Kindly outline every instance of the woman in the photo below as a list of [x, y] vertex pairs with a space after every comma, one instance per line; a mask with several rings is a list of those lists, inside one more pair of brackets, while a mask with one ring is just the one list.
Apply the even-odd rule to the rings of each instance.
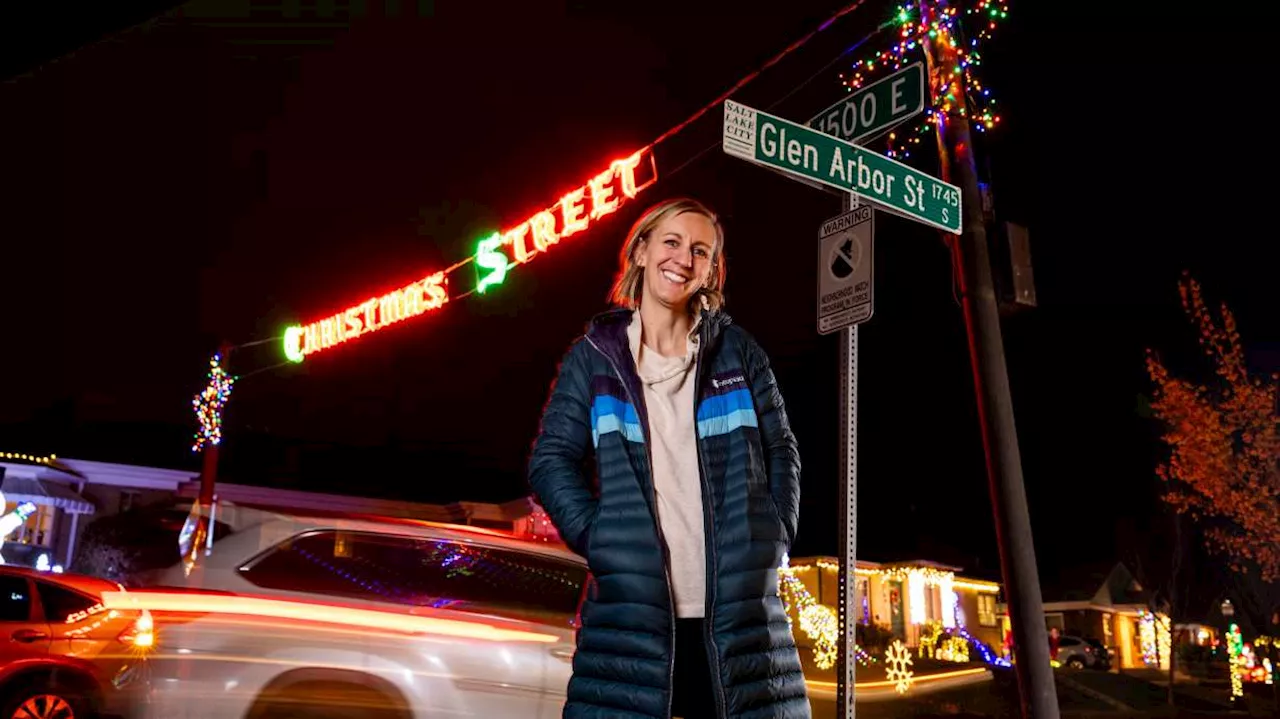
[[[777, 570], [796, 533], [799, 498], [799, 455], [767, 357], [757, 344], [721, 311], [725, 275], [723, 231], [715, 215], [698, 201], [675, 198], [648, 209], [631, 229], [621, 254], [621, 272], [611, 295], [618, 308], [593, 318], [584, 337], [569, 348], [545, 408], [530, 462], [529, 482], [565, 542], [588, 561], [593, 578], [584, 602], [564, 717], [753, 718], [810, 716], [801, 664], [777, 587]], [[589, 482], [584, 460], [594, 454], [595, 483]]]

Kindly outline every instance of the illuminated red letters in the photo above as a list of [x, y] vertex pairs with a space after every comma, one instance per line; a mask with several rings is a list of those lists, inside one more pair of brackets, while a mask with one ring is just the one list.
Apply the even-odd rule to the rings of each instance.
[[298, 361], [306, 356], [442, 307], [449, 299], [447, 279], [442, 271], [378, 297], [369, 299], [338, 313], [299, 328], [291, 328], [285, 334], [285, 353], [290, 360]]
[[647, 158], [652, 165], [652, 156], [645, 150], [622, 160], [615, 161], [608, 169], [566, 194], [551, 208], [536, 213], [526, 221], [502, 235], [502, 244], [511, 248], [510, 256], [516, 263], [523, 264], [561, 240], [586, 230], [591, 222], [615, 212], [625, 199], [632, 199], [656, 180], [656, 166], [649, 178], [641, 184], [637, 184], [636, 172]]
[[[565, 239], [588, 230], [593, 222], [615, 212], [625, 203], [657, 180], [657, 170], [652, 153], [647, 148], [624, 159], [618, 160], [583, 184], [564, 194], [550, 207], [538, 212], [505, 232], [491, 234], [479, 241], [471, 263], [476, 271], [476, 286], [469, 292], [484, 293], [487, 287], [501, 284], [512, 267], [525, 263]], [[309, 324], [286, 328], [283, 338], [284, 355], [292, 362], [301, 362], [307, 356], [442, 307], [450, 298], [446, 273], [442, 271], [380, 296], [371, 298]], [[641, 181], [636, 180], [638, 172], [647, 163], [649, 171], [641, 173]]]

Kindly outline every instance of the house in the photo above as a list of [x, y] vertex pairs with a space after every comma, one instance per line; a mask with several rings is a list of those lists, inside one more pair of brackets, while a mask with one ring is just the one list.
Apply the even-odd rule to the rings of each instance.
[[[74, 459], [0, 452], [0, 491], [4, 496], [3, 514], [9, 514], [24, 502], [34, 504], [34, 511], [4, 539], [0, 554], [5, 563], [27, 566], [70, 567], [85, 526], [95, 519], [154, 504], [194, 500], [199, 495], [200, 481], [196, 471], [175, 470]], [[501, 504], [463, 502], [440, 505], [242, 485], [219, 482], [215, 494], [219, 500], [283, 511], [318, 511], [409, 518], [512, 530], [552, 541], [558, 537], [530, 498], [523, 498]]]
[[[1061, 570], [1041, 575], [1046, 628], [1057, 628], [1061, 633], [1100, 641], [1111, 654], [1114, 666], [1119, 669], [1155, 667], [1168, 668], [1170, 645], [1169, 617], [1151, 612], [1152, 594], [1142, 586], [1122, 563], [1109, 563]], [[1009, 630], [1009, 620], [1007, 612], [1001, 612], [1002, 630]]]
[[[919, 643], [921, 631], [929, 621], [938, 621], [944, 628], [963, 627], [973, 636], [998, 651], [1002, 641], [996, 605], [1001, 586], [997, 583], [959, 576], [960, 568], [922, 560], [887, 564], [858, 560], [855, 570], [858, 623], [884, 625], [909, 646], [914, 647]], [[792, 558], [784, 572], [799, 580], [807, 593], [820, 604], [835, 608], [839, 602], [839, 561], [831, 557]]]

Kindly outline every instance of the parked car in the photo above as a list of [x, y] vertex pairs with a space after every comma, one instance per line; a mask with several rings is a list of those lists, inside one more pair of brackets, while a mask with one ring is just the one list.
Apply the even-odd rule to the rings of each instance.
[[19, 567], [0, 566], [0, 629], [6, 636], [0, 647], [0, 719], [77, 719], [99, 716], [121, 716], [134, 701], [133, 692], [141, 691], [147, 651], [155, 641], [151, 619], [145, 611], [105, 609], [102, 599], [105, 593], [122, 591], [120, 586], [105, 580], [81, 575], [47, 573]]
[[151, 693], [138, 715], [159, 719], [322, 717], [397, 719], [456, 716], [550, 719], [561, 715], [575, 644], [576, 613], [587, 575], [584, 561], [564, 548], [488, 530], [416, 521], [293, 516], [221, 503], [217, 518], [231, 528], [190, 571], [180, 565], [158, 577], [161, 585], [115, 597], [124, 606], [150, 608], [156, 619], [158, 645], [150, 663]]
[[1095, 640], [1087, 639], [1076, 636], [1064, 635], [1059, 638], [1058, 662], [1064, 666], [1074, 669], [1109, 669], [1110, 665], [1109, 655], [1105, 647]]

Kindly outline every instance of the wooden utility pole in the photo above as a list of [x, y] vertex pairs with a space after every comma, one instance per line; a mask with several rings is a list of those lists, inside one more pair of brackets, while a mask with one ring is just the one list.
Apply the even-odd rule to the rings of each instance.
[[945, 22], [938, 22], [949, 10], [947, 0], [918, 0], [922, 24], [931, 30], [936, 22], [939, 30], [922, 34], [934, 106], [951, 110], [937, 111], [937, 133], [942, 179], [961, 187], [963, 209], [963, 232], [950, 240], [968, 337], [1003, 578], [1014, 638], [1015, 669], [1024, 718], [1059, 719], [1059, 712], [1046, 629], [1001, 330], [969, 124], [961, 59]]

